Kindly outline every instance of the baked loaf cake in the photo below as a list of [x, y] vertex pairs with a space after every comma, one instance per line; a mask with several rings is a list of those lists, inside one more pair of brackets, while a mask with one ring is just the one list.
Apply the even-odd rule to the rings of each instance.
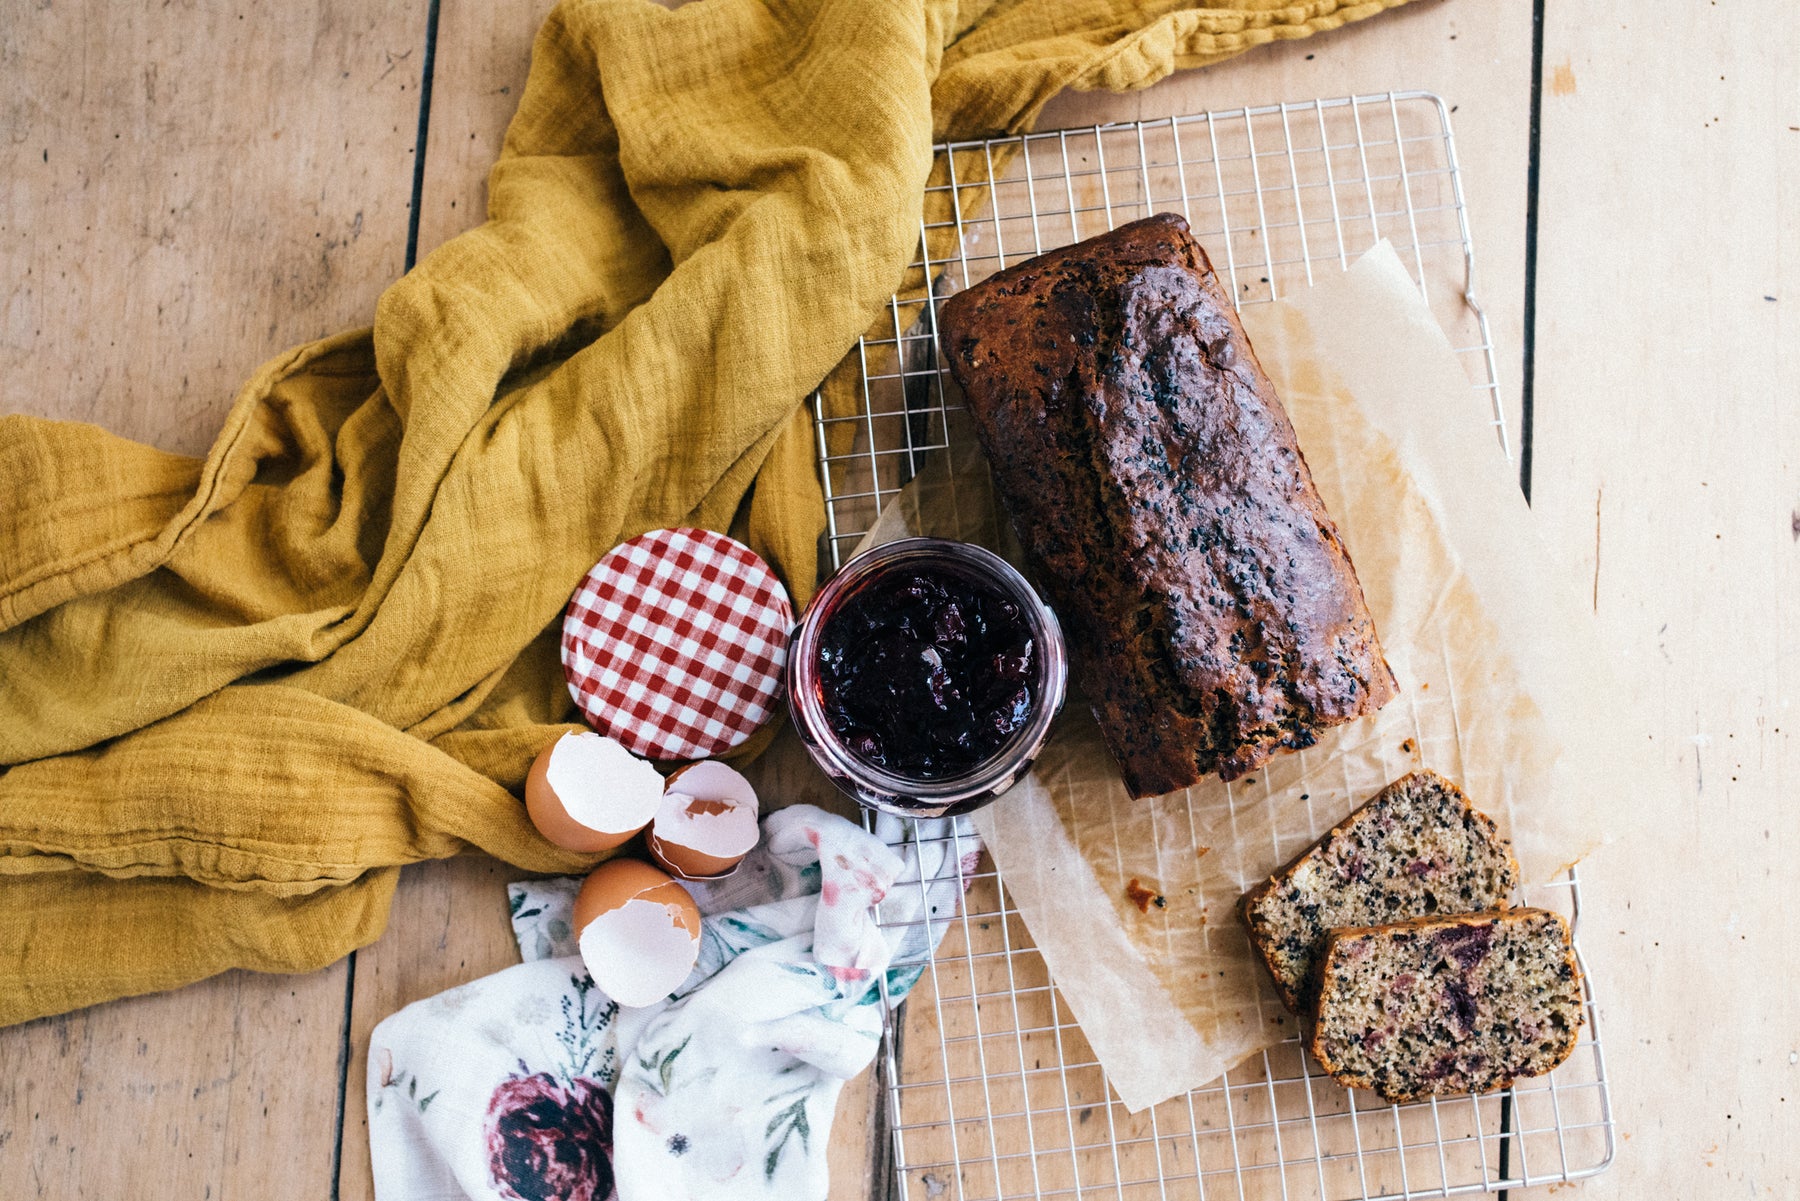
[[1015, 529], [1069, 636], [1081, 683], [1133, 796], [1155, 796], [1191, 785], [1210, 772], [1234, 780], [1281, 750], [1310, 746], [1322, 729], [1375, 711], [1396, 689], [1346, 550], [1313, 485], [1289, 422], [1203, 252], [1180, 217], [1164, 213], [1009, 268], [947, 300], [939, 318], [947, 363], [964, 394]]
[[1422, 918], [1394, 925], [1333, 931], [1324, 950], [1312, 1052], [1339, 1083], [1373, 1090], [1395, 1104], [1437, 1094], [1484, 1092], [1509, 1086], [1517, 1077], [1540, 1075], [1555, 1069], [1573, 1050], [1582, 1021], [1580, 979], [1567, 926], [1558, 914], [1540, 909], [1518, 908], [1490, 913]]
[[1245, 894], [1240, 907], [1251, 938], [1287, 1007], [1300, 1014], [1306, 1007], [1318, 959], [1331, 928], [1374, 925], [1436, 914], [1460, 914], [1503, 907], [1518, 884], [1519, 869], [1492, 819], [1472, 807], [1457, 785], [1432, 771], [1420, 770], [1395, 781], [1337, 825], [1285, 868]]

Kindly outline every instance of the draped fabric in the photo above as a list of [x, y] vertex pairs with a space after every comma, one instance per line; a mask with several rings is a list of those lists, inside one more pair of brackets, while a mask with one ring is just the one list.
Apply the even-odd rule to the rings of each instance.
[[1326, 30], [1401, 2], [1060, 0], [708, 0], [671, 11], [640, 0], [565, 0], [539, 32], [528, 82], [489, 182], [488, 221], [441, 247], [381, 297], [373, 325], [282, 354], [246, 382], [205, 460], [162, 453], [85, 424], [0, 417], [0, 1025], [189, 981], [232, 967], [292, 972], [320, 967], [379, 936], [401, 864], [476, 848], [529, 871], [571, 872], [592, 862], [542, 841], [516, 798], [531, 759], [572, 717], [553, 638], [560, 609], [585, 570], [618, 541], [659, 525], [730, 530], [770, 560], [800, 602], [812, 593], [823, 513], [806, 398], [883, 310], [916, 248], [934, 138], [1025, 130], [1061, 88], [1134, 88], [1270, 41]]

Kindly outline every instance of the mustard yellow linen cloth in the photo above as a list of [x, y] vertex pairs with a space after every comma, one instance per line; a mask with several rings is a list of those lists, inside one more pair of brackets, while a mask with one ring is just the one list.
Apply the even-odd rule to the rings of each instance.
[[159, 452], [82, 424], [0, 417], [0, 1025], [194, 980], [233, 967], [292, 972], [320, 967], [379, 936], [401, 864], [478, 849], [527, 870], [569, 872], [590, 863], [537, 837], [517, 799], [530, 758], [572, 718], [554, 641], [561, 608], [586, 568], [623, 537], [677, 523], [733, 531], [770, 560], [802, 602], [812, 591], [823, 511], [804, 399], [877, 317], [914, 251], [934, 138], [1026, 129], [1059, 89], [1143, 87], [1173, 71], [1371, 15], [1401, 0], [1126, 4], [1111, 0], [707, 0], [670, 11], [642, 0], [564, 0], [538, 34], [528, 83], [489, 182], [489, 217], [385, 291], [370, 329], [295, 348], [246, 383], [204, 462]]

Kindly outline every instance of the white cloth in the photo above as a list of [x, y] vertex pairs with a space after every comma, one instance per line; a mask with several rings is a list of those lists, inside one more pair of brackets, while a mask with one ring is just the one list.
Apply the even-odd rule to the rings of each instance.
[[690, 886], [704, 915], [700, 959], [694, 973], [667, 1001], [624, 1010], [597, 990], [578, 957], [570, 919], [576, 880], [529, 881], [510, 887], [514, 926], [526, 963], [412, 1005], [383, 1021], [371, 1035], [368, 1089], [371, 1153], [378, 1201], [434, 1201], [438, 1199], [607, 1201], [670, 1201], [692, 1198], [823, 1199], [827, 1190], [825, 1143], [841, 1085], [868, 1065], [878, 1045], [884, 1003], [896, 1006], [916, 982], [954, 911], [981, 846], [965, 822], [918, 822], [916, 842], [886, 818], [875, 835], [812, 806], [792, 806], [765, 818], [763, 844], [726, 880]]

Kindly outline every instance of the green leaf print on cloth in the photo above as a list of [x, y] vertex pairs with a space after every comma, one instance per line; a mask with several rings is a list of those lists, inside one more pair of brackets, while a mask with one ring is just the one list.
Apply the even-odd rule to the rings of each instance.
[[690, 1043], [691, 1039], [684, 1039], [680, 1044], [665, 1051], [660, 1049], [647, 1058], [640, 1056], [638, 1066], [656, 1081], [658, 1094], [665, 1095], [670, 1091], [674, 1066], [678, 1058]]
[[764, 1162], [765, 1181], [772, 1182], [776, 1175], [782, 1153], [791, 1135], [798, 1135], [803, 1153], [810, 1152], [810, 1128], [806, 1112], [806, 1096], [812, 1089], [803, 1087], [801, 1096], [785, 1108], [778, 1110], [766, 1127], [765, 1133], [771, 1144]]

